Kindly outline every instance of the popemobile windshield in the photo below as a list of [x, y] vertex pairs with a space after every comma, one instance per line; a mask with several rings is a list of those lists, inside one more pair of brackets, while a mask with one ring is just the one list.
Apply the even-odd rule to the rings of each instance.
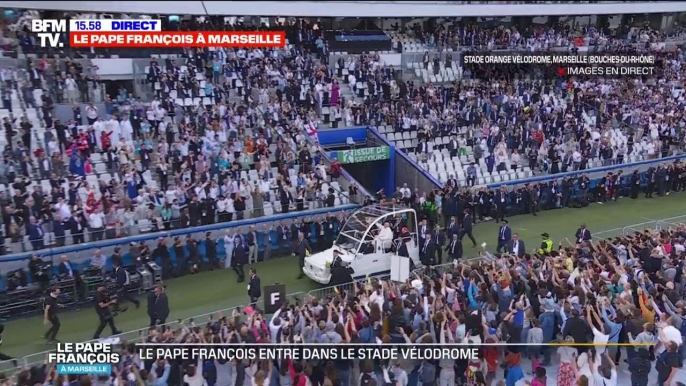
[[[406, 243], [408, 253], [415, 266], [420, 266], [419, 253], [416, 230], [417, 224], [417, 216], [415, 211], [408, 207], [391, 204], [374, 204], [360, 209], [349, 216], [342, 227], [338, 236], [332, 247], [324, 251], [306, 257], [303, 269], [305, 274], [314, 281], [323, 284], [330, 285], [340, 284], [346, 280], [340, 277], [357, 279], [391, 272], [391, 256], [395, 255], [402, 238]], [[383, 230], [387, 222], [390, 229]], [[344, 274], [339, 275], [342, 270]]]

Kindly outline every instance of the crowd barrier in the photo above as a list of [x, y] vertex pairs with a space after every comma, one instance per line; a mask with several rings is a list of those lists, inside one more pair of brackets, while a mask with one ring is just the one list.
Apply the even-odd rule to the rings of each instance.
[[[34, 252], [29, 252], [10, 255], [0, 257], [0, 265], [3, 273], [10, 269], [26, 268], [26, 263], [33, 255], [38, 254], [46, 261], [51, 260], [56, 270], [60, 255], [67, 255], [76, 266], [77, 270], [88, 266], [94, 250], [99, 249], [108, 257], [107, 268], [111, 267], [111, 253], [106, 252], [104, 248], [123, 247], [130, 243], [149, 242], [151, 250], [155, 248], [159, 239], [164, 238], [184, 237], [191, 235], [197, 240], [204, 241], [206, 232], [214, 232], [213, 236], [221, 240], [224, 235], [223, 231], [227, 229], [237, 230], [242, 228], [246, 233], [249, 226], [254, 226], [258, 232], [258, 241], [263, 245], [262, 238], [260, 232], [262, 224], [277, 224], [282, 220], [287, 221], [297, 219], [312, 219], [330, 214], [336, 216], [340, 213], [344, 214], [360, 207], [356, 204], [348, 204], [330, 208], [317, 209], [306, 212], [295, 212], [284, 214], [278, 214], [266, 217], [228, 222], [190, 228], [150, 233], [123, 238], [106, 240], [62, 247], [49, 248]], [[128, 250], [122, 250], [122, 257], [125, 264], [131, 264], [131, 258]], [[275, 229], [270, 234], [272, 242], [272, 251], [278, 247]], [[219, 242], [217, 246], [218, 257], [223, 257], [224, 249], [223, 242]], [[175, 254], [172, 247], [169, 243], [172, 264], [175, 262]], [[199, 243], [200, 253], [204, 256], [204, 243]]]
[[[337, 294], [342, 294], [353, 289], [358, 285], [366, 281], [381, 280], [390, 280], [390, 274], [383, 274], [370, 277], [335, 286], [329, 286], [313, 290], [306, 293], [300, 292], [287, 295], [288, 300], [300, 299], [305, 301], [307, 296], [320, 299]], [[221, 309], [213, 312], [201, 314], [194, 317], [169, 322], [164, 325], [175, 329], [183, 325], [190, 326], [192, 322], [199, 326], [222, 316], [231, 317], [234, 311], [244, 309], [247, 304], [243, 304]], [[15, 372], [23, 368], [42, 364], [46, 356], [51, 350], [40, 352], [15, 359], [20, 366], [18, 368], [12, 360], [0, 362], [0, 372]], [[643, 224], [652, 224], [655, 228], [661, 224], [668, 224], [674, 221], [686, 220], [686, 215], [649, 222], [633, 224], [625, 227], [596, 232], [592, 235], [596, 239], [600, 239], [625, 235], [625, 231], [632, 232]], [[120, 341], [133, 342], [140, 342], [146, 338], [149, 327], [124, 332], [118, 336]], [[452, 271], [454, 263], [451, 262], [430, 267], [441, 274]], [[427, 268], [423, 267], [414, 270], [412, 274], [421, 276], [426, 273]], [[461, 262], [478, 261], [482, 256], [464, 259]]]
[[670, 228], [677, 228], [679, 225], [686, 224], [686, 215], [682, 215], [684, 216], [679, 216], [660, 220], [658, 221], [656, 226], [656, 230], [667, 230]]
[[528, 178], [496, 183], [486, 184], [487, 189], [498, 188], [502, 186], [518, 186], [526, 184], [543, 183], [551, 182], [557, 180], [567, 177], [578, 177], [585, 174], [598, 173], [617, 172], [621, 170], [625, 172], [625, 177], [630, 172], [640, 167], [644, 167], [656, 166], [661, 163], [667, 163], [676, 161], [686, 159], [686, 155], [678, 155], [667, 157], [621, 164], [608, 166], [603, 166], [590, 169], [567, 172]]

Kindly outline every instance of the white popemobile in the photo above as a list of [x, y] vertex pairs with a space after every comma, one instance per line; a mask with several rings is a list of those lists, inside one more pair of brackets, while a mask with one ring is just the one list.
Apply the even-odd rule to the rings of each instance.
[[332, 248], [306, 257], [303, 270], [308, 277], [321, 284], [330, 284], [332, 280], [331, 266], [334, 261], [334, 253], [339, 256], [341, 264], [352, 269], [351, 276], [355, 279], [391, 272], [391, 256], [395, 254], [393, 246], [399, 241], [393, 239], [393, 231], [387, 227], [386, 223], [396, 224], [404, 219], [404, 224], [409, 224], [408, 229], [409, 237], [405, 236], [408, 254], [416, 266], [420, 266], [418, 245], [416, 239], [416, 232], [410, 226], [415, 228], [417, 223], [416, 211], [408, 207], [390, 204], [375, 204], [359, 209], [347, 218]]

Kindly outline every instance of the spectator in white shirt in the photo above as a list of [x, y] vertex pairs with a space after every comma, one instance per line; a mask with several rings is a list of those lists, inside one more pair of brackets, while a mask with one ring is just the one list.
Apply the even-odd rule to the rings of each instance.
[[102, 276], [105, 276], [106, 272], [106, 259], [105, 255], [102, 254], [100, 249], [96, 249], [92, 258], [91, 257], [90, 267], [95, 270], [99, 270]]
[[92, 240], [93, 241], [98, 241], [103, 239], [104, 225], [104, 216], [100, 209], [96, 209], [96, 211], [88, 215], [88, 219]]
[[68, 74], [66, 79], [65, 80], [65, 87], [67, 99], [68, 103], [73, 103], [77, 102], [78, 98], [78, 88], [76, 82], [71, 75], [72, 74]]
[[[98, 108], [91, 103], [89, 103], [89, 104], [86, 108], [86, 114], [88, 122], [88, 125], [94, 125], [98, 117]], [[82, 122], [78, 122], [79, 125]]]

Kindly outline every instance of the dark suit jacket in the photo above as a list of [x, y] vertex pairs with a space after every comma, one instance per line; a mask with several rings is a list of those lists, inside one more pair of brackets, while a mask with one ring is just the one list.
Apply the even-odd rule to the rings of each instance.
[[[592, 236], [590, 231], [588, 229], [582, 230], [580, 227], [575, 234], [576, 240], [583, 239], [581, 240], [586, 241], [591, 240]], [[586, 231], [584, 232], [582, 237], [582, 231]]]
[[291, 238], [293, 241], [297, 241], [298, 239], [298, 235], [300, 231], [300, 230], [299, 226], [294, 223], [290, 225], [290, 232]]
[[277, 229], [277, 236], [279, 243], [290, 240], [289, 234], [290, 230], [288, 226], [278, 226]]
[[256, 275], [255, 275], [249, 279], [249, 288], [248, 293], [249, 297], [253, 298], [257, 298], [261, 297], [261, 285], [260, 278]]
[[507, 252], [514, 255], [521, 257], [522, 256], [526, 253], [526, 250], [524, 241], [520, 239], [518, 245], [518, 249], [516, 252], [514, 249], [514, 240], [510, 240], [508, 243], [507, 248]]
[[459, 234], [459, 224], [456, 222], [448, 225], [447, 229], [446, 227], [446, 232], [449, 240], [452, 239], [452, 235], [455, 234]]
[[127, 276], [126, 273], [126, 269], [123, 267], [119, 267], [115, 272], [115, 277], [117, 285], [122, 286], [126, 284], [126, 280]]
[[[64, 262], [60, 262], [58, 266], [58, 273], [61, 275], [67, 275], [69, 274], [69, 270], [68, 270], [66, 265]], [[70, 265], [71, 266], [73, 275], [76, 276], [77, 273], [75, 267], [71, 262]]]
[[[498, 241], [510, 241], [511, 239], [511, 229], [508, 225], [504, 225], [499, 228], [498, 235]], [[503, 228], [505, 228], [504, 234], [503, 232]]]
[[308, 251], [312, 254], [312, 250], [307, 240], [303, 239], [302, 241], [298, 241], [296, 245], [296, 251], [295, 253], [300, 257], [298, 258], [304, 259], [306, 256], [306, 252]]
[[451, 258], [456, 259], [461, 259], [463, 254], [463, 248], [462, 243], [458, 238], [455, 242], [454, 246], [453, 244], [453, 240], [448, 241], [448, 243], [446, 246], [446, 250]]
[[435, 245], [433, 241], [434, 240], [430, 240], [427, 246], [426, 241], [421, 245], [420, 254], [422, 256], [424, 256], [433, 257], [434, 253]]
[[435, 231], [432, 235], [432, 242], [435, 243], [435, 248], [437, 249], [442, 248], [445, 243], [446, 239], [446, 234], [442, 231]]
[[465, 216], [462, 222], [462, 230], [465, 232], [472, 232], [473, 228], [472, 219], [471, 215], [465, 215]]
[[153, 291], [148, 294], [148, 315], [154, 319], [165, 320], [168, 318], [170, 311], [169, 312], [168, 300], [167, 295], [163, 293], [159, 295], [159, 299]]
[[205, 239], [206, 243], [205, 247], [207, 259], [216, 259], [217, 255], [217, 253], [216, 242], [212, 239]]
[[256, 232], [254, 235], [253, 232], [249, 232], [246, 236], [246, 240], [248, 244], [248, 246], [252, 246], [256, 244], [257, 243]]
[[44, 232], [40, 224], [36, 223], [34, 224], [29, 224], [29, 239], [32, 240], [40, 240], [43, 238]]
[[[425, 240], [425, 234], [423, 231], [422, 233], [423, 227], [421, 224], [418, 228], [419, 235], [418, 236], [420, 245], [423, 245]], [[426, 229], [426, 231], [430, 233], [428, 234], [431, 234], [431, 229], [427, 224]]]
[[245, 249], [241, 246], [237, 245], [233, 250], [232, 265], [236, 265], [240, 264], [242, 265], [247, 263], [247, 253]]
[[404, 242], [399, 245], [398, 250], [397, 252], [399, 256], [406, 257], [410, 258], [409, 257], [409, 252], [406, 243], [405, 244]]

